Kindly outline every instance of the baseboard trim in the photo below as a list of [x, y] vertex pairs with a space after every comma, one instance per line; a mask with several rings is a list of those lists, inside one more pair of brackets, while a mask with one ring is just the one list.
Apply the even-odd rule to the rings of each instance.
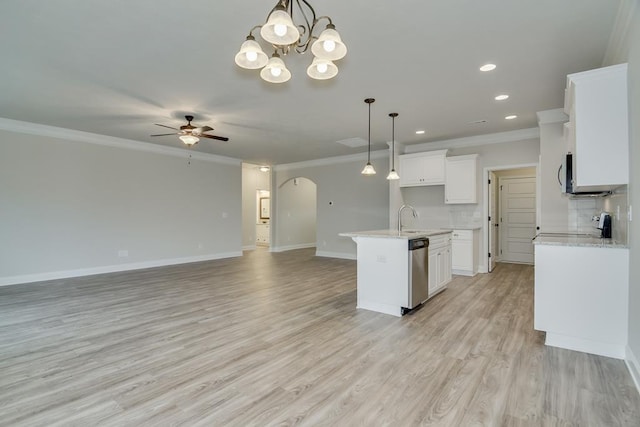
[[313, 243], [308, 243], [292, 245], [280, 246], [274, 247], [273, 245], [270, 249], [271, 252], [283, 252], [293, 250], [311, 248], [317, 247], [315, 242]]
[[242, 256], [242, 251], [229, 252], [197, 256], [168, 259], [122, 264], [104, 266], [80, 269], [48, 272], [42, 273], [14, 276], [0, 277], [0, 286], [16, 285], [44, 281], [86, 276], [109, 273], [143, 269], [205, 261]]
[[637, 390], [640, 394], [640, 363], [631, 349], [627, 344], [626, 351], [626, 357], [625, 362], [633, 380]]
[[453, 269], [451, 274], [465, 276], [470, 277], [474, 277], [477, 273], [478, 272], [473, 272], [466, 270], [461, 270]]
[[321, 251], [317, 250], [316, 252], [316, 256], [322, 257], [337, 258], [342, 259], [355, 260], [357, 259], [355, 254], [347, 253], [336, 252], [326, 251]]
[[592, 354], [625, 360], [625, 344], [618, 344], [598, 342], [586, 339], [554, 333], [547, 332], [546, 333], [545, 345]]

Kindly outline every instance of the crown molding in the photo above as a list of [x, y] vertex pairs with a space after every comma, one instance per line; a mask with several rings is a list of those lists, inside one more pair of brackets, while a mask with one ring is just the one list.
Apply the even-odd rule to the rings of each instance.
[[564, 112], [563, 108], [541, 111], [537, 112], [538, 122], [539, 125], [544, 124], [548, 124], [562, 122], [566, 122], [570, 119]]
[[404, 153], [412, 153], [428, 151], [439, 149], [457, 148], [464, 147], [478, 146], [509, 142], [515, 142], [530, 139], [535, 139], [539, 138], [539, 130], [537, 127], [505, 132], [489, 134], [439, 141], [409, 145], [405, 145]]
[[80, 142], [144, 152], [150, 152], [177, 157], [183, 158], [186, 154], [190, 154], [192, 159], [207, 161], [226, 164], [240, 165], [242, 160], [234, 158], [176, 148], [163, 146], [150, 143], [102, 135], [81, 131], [33, 123], [3, 118], [0, 118], [0, 130], [8, 131], [18, 133], [49, 137], [69, 141]]
[[631, 26], [636, 8], [638, 7], [638, 0], [621, 0], [618, 9], [614, 24], [604, 56], [602, 65], [607, 66], [627, 62], [628, 58], [631, 32]]
[[[310, 167], [331, 165], [339, 163], [346, 163], [363, 161], [364, 155], [367, 153], [360, 153], [349, 155], [341, 156], [312, 160], [273, 166], [273, 171], [284, 171]], [[389, 157], [389, 150], [379, 150], [377, 151], [372, 151], [370, 155], [371, 159], [380, 159]]]

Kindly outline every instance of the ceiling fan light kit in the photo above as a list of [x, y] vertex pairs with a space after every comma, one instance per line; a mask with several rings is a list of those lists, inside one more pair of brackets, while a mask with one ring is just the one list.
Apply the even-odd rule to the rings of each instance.
[[179, 131], [174, 133], [149, 135], [152, 137], [160, 136], [177, 135], [182, 142], [190, 148], [191, 147], [199, 142], [201, 138], [205, 138], [214, 139], [222, 141], [228, 141], [230, 138], [213, 135], [209, 135], [204, 132], [215, 130], [209, 126], [196, 127], [190, 123], [195, 119], [190, 114], [184, 117], [188, 123], [177, 128], [157, 123], [155, 125]]
[[[235, 57], [236, 65], [246, 69], [262, 69], [260, 75], [265, 81], [273, 83], [282, 83], [290, 80], [291, 74], [280, 57], [280, 54], [285, 55], [292, 51], [302, 54], [311, 48], [314, 58], [311, 65], [307, 69], [307, 75], [313, 79], [326, 80], [336, 76], [339, 68], [332, 62], [346, 57], [347, 49], [329, 16], [316, 17], [315, 9], [305, 0], [279, 0], [269, 14], [264, 24], [253, 27]], [[269, 43], [274, 50], [274, 54], [269, 60], [252, 33], [259, 29], [262, 40]], [[313, 34], [320, 21], [327, 19], [328, 23], [319, 36]], [[294, 16], [300, 19], [300, 23], [294, 22]]]
[[199, 138], [195, 136], [191, 135], [182, 135], [178, 137], [180, 138], [179, 139], [188, 146], [192, 146], [199, 142]]

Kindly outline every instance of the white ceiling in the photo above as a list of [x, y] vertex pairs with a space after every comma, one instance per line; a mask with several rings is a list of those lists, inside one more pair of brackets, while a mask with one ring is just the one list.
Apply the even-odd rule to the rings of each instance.
[[[211, 125], [214, 134], [230, 137], [230, 141], [201, 140], [195, 150], [243, 159], [253, 163], [278, 164], [365, 152], [367, 147], [350, 148], [335, 142], [351, 138], [367, 138], [367, 107], [363, 98], [372, 97], [372, 150], [384, 148], [391, 137], [390, 112], [396, 112], [396, 142], [409, 144], [536, 127], [536, 111], [561, 107], [566, 74], [601, 67], [617, 12], [618, 0], [408, 0], [393, 2], [378, 0], [310, 0], [318, 15], [330, 15], [349, 50], [346, 58], [338, 61], [339, 75], [330, 81], [314, 81], [305, 76], [311, 55], [290, 55], [284, 58], [294, 77], [287, 83], [278, 86], [261, 81], [257, 72], [237, 68], [233, 58], [252, 26], [262, 24], [276, 0], [208, 0], [159, 1], [3, 0], [0, 5], [0, 117], [179, 147], [183, 144], [174, 136], [150, 138], [150, 134], [165, 133], [153, 123], [180, 126], [185, 114], [193, 113], [197, 125]], [[499, 67], [491, 73], [481, 73], [477, 67], [491, 61]], [[499, 103], [492, 98], [503, 92], [511, 97]], [[504, 121], [507, 114], [518, 114], [517, 120]], [[426, 135], [415, 135], [416, 129], [426, 129]], [[487, 120], [482, 124], [469, 124], [477, 120]]]

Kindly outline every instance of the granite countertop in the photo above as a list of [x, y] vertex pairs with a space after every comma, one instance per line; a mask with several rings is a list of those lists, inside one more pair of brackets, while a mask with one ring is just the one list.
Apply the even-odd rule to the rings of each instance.
[[478, 230], [482, 228], [482, 226], [480, 225], [463, 225], [461, 226], [452, 226], [442, 227], [442, 229], [451, 230]]
[[548, 245], [563, 246], [586, 247], [619, 248], [628, 248], [628, 245], [622, 244], [612, 239], [606, 239], [596, 236], [588, 234], [555, 233], [554, 233], [539, 233], [533, 240], [533, 245]]
[[403, 230], [399, 236], [397, 229], [385, 229], [381, 230], [360, 231], [339, 233], [340, 236], [349, 237], [362, 237], [383, 238], [406, 239], [404, 240], [427, 237], [444, 234], [451, 233], [451, 230], [443, 229], [435, 229], [419, 230], [415, 229]]

